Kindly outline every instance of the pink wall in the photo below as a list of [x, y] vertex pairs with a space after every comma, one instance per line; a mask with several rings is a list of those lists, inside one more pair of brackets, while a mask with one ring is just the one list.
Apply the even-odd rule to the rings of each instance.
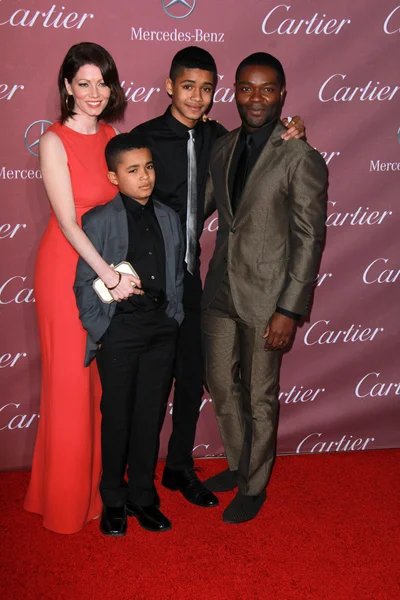
[[[54, 5], [51, 0], [0, 1], [0, 106], [1, 112], [0, 169], [1, 209], [0, 325], [2, 330], [0, 353], [0, 469], [29, 467], [38, 418], [40, 360], [32, 285], [36, 249], [49, 215], [36, 155], [38, 135], [57, 117], [56, 75], [64, 54], [73, 43], [92, 40], [105, 46], [115, 57], [130, 103], [122, 131], [163, 112], [168, 102], [163, 86], [172, 56], [180, 48], [191, 43], [205, 47], [216, 57], [220, 80], [212, 115], [230, 129], [238, 125], [232, 85], [235, 68], [241, 59], [253, 51], [269, 51], [282, 61], [288, 78], [288, 93], [284, 115], [300, 114], [306, 123], [308, 141], [324, 155], [330, 169], [330, 193], [327, 241], [310, 322], [299, 329], [293, 350], [284, 358], [281, 381], [281, 412], [279, 453], [349, 451], [400, 446], [400, 389], [398, 323], [400, 275], [398, 217], [400, 155], [399, 136], [400, 81], [398, 63], [400, 35], [400, 0], [352, 2], [345, 0], [288, 0], [287, 5], [276, 1], [189, 0], [184, 2], [129, 0], [111, 3], [94, 0], [65, 0]], [[196, 456], [221, 454], [222, 447], [209, 397], [205, 396], [198, 428]], [[210, 220], [203, 235], [203, 271], [212, 253], [216, 221]], [[162, 436], [161, 453], [165, 452], [170, 423], [169, 415]]]

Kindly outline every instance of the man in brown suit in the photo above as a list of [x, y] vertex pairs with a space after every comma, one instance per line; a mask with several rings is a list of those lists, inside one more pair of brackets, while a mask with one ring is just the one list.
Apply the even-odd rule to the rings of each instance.
[[222, 515], [226, 523], [244, 522], [255, 517], [266, 499], [265, 489], [270, 477], [275, 457], [279, 406], [278, 397], [281, 354], [292, 342], [298, 320], [308, 313], [313, 283], [316, 277], [324, 239], [327, 192], [327, 168], [321, 155], [302, 140], [294, 139], [283, 143], [281, 135], [285, 128], [279, 119], [285, 94], [285, 76], [281, 63], [268, 53], [256, 53], [243, 60], [236, 71], [235, 98], [243, 126], [216, 141], [212, 156], [206, 196], [206, 216], [218, 209], [219, 226], [214, 254], [209, 266], [202, 299], [206, 381], [213, 399], [217, 418], [230, 468], [205, 482], [210, 491], [228, 491], [238, 486], [238, 493]]

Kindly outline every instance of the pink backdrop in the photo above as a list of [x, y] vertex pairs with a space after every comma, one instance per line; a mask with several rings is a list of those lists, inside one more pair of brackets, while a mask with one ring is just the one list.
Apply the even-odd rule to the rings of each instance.
[[[308, 141], [321, 152], [330, 168], [330, 191], [327, 244], [321, 267], [311, 319], [298, 332], [293, 351], [283, 359], [279, 453], [354, 451], [400, 446], [400, 377], [398, 364], [399, 258], [399, 85], [400, 0], [329, 1], [325, 0], [250, 0], [243, 2], [228, 0], [123, 0], [113, 3], [90, 0], [64, 0], [53, 5], [52, 0], [0, 0], [0, 51], [2, 59], [0, 82], [1, 133], [0, 152], [1, 219], [0, 320], [1, 332], [0, 469], [29, 467], [37, 427], [39, 407], [40, 362], [33, 290], [33, 269], [38, 242], [46, 226], [49, 211], [36, 156], [38, 135], [58, 116], [56, 78], [61, 61], [69, 47], [78, 41], [95, 41], [105, 46], [116, 60], [130, 104], [122, 131], [163, 112], [169, 102], [163, 86], [173, 54], [186, 44], [205, 46], [215, 57], [220, 73], [212, 115], [230, 129], [238, 125], [232, 85], [235, 68], [240, 60], [253, 51], [269, 51], [282, 61], [288, 78], [288, 93], [284, 115], [299, 114], [306, 121]], [[223, 452], [210, 397], [204, 396], [194, 455], [217, 455]], [[203, 239], [203, 272], [212, 252], [217, 223], [211, 218], [205, 229]], [[169, 414], [162, 434], [161, 455], [165, 453], [171, 423]]]

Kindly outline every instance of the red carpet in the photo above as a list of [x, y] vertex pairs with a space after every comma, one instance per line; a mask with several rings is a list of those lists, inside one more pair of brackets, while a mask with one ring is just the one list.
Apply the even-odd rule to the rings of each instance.
[[[400, 476], [399, 467], [400, 451], [376, 451], [359, 453], [278, 457], [266, 504], [256, 519], [244, 525], [225, 525], [220, 514], [234, 493], [220, 494], [221, 506], [216, 509], [203, 509], [187, 504], [181, 496], [159, 487], [163, 510], [173, 522], [173, 531], [160, 534], [145, 532], [130, 518], [127, 538], [105, 539], [98, 531], [98, 520], [89, 524], [83, 532], [70, 536], [56, 535], [42, 528], [39, 516], [26, 513], [21, 509], [29, 473], [1, 473], [0, 513], [2, 573], [0, 583], [0, 599], [5, 600], [41, 599], [64, 600], [393, 600], [400, 599], [400, 535], [399, 520]], [[201, 477], [210, 476], [226, 466], [223, 460], [197, 461], [202, 468]]]

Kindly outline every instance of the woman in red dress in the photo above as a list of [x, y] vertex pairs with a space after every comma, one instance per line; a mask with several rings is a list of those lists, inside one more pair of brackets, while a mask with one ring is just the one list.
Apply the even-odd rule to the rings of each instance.
[[73, 533], [79, 531], [86, 523], [100, 514], [102, 505], [98, 489], [101, 468], [100, 445], [100, 401], [101, 391], [96, 365], [84, 368], [86, 334], [80, 322], [72, 288], [78, 255], [82, 256], [111, 290], [112, 297], [117, 301], [126, 298], [134, 292], [131, 282], [140, 283], [129, 275], [123, 275], [119, 284], [119, 276], [99, 255], [80, 227], [82, 215], [93, 207], [111, 200], [115, 195], [116, 189], [108, 180], [104, 151], [106, 144], [118, 131], [104, 122], [121, 120], [126, 107], [126, 101], [113, 59], [105, 49], [93, 43], [80, 43], [69, 50], [62, 64], [58, 79], [61, 107], [61, 120], [50, 127], [39, 141], [40, 163], [44, 184], [51, 207], [50, 221], [39, 246], [36, 264], [34, 285], [40, 337], [42, 364], [42, 382], [39, 426], [33, 459], [31, 479], [25, 503], [25, 509], [42, 515], [44, 527], [59, 533]]

